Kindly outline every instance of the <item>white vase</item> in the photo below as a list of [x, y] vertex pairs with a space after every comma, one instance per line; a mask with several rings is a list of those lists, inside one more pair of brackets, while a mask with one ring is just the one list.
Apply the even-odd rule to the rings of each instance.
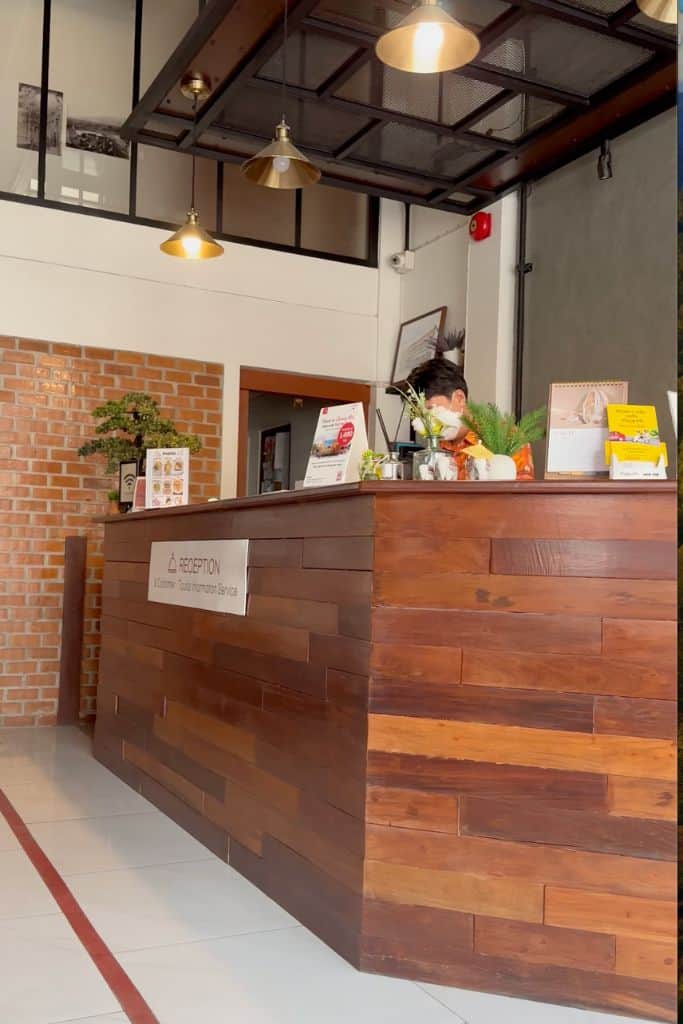
[[511, 481], [516, 479], [517, 473], [516, 462], [509, 456], [495, 453], [489, 461], [488, 468], [488, 479], [494, 481]]

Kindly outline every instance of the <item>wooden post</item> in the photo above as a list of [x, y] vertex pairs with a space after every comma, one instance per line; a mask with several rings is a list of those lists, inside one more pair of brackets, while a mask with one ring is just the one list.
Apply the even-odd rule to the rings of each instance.
[[85, 536], [72, 536], [65, 539], [64, 581], [58, 705], [57, 716], [57, 725], [78, 723], [80, 706], [80, 677], [83, 631], [87, 541]]

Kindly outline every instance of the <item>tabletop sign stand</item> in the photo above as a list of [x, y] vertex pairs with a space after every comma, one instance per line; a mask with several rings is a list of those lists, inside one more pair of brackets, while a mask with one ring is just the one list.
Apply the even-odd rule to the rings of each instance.
[[325, 407], [321, 409], [308, 463], [304, 484], [304, 488], [356, 482], [360, 479], [359, 469], [361, 458], [368, 445], [363, 403], [352, 403], [344, 405]]

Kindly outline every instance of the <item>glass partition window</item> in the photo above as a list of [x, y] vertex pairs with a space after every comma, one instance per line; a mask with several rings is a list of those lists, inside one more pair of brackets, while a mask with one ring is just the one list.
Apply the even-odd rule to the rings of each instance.
[[39, 111], [40, 101], [43, 0], [14, 0], [0, 4], [0, 191], [22, 195], [37, 195], [38, 185]]
[[[128, 142], [119, 131], [139, 96], [145, 92], [195, 20], [204, 0], [50, 0], [48, 38], [43, 38], [46, 0], [0, 0], [0, 197], [25, 196], [39, 204], [166, 226], [182, 225], [191, 204], [192, 155], [170, 148]], [[196, 202], [202, 226], [220, 238], [376, 266], [379, 199], [320, 184], [297, 193], [256, 187], [242, 177], [238, 164], [197, 159]], [[268, 115], [263, 130], [269, 132], [279, 116], [279, 98], [274, 98], [276, 112]], [[42, 85], [48, 81], [45, 123], [41, 123]], [[344, 139], [353, 127], [343, 122], [344, 114], [334, 117]], [[245, 106], [239, 110], [253, 128], [255, 113]], [[299, 126], [303, 130], [318, 130], [306, 115]], [[161, 120], [157, 130], [167, 133], [167, 124]], [[133, 79], [139, 67], [139, 83]]]
[[130, 144], [119, 137], [118, 130], [131, 109], [135, 18], [135, 0], [52, 0], [49, 79], [50, 87], [49, 116], [55, 123], [48, 122], [48, 132], [58, 137], [58, 145], [47, 150], [45, 196], [49, 199], [123, 213], [129, 210]]

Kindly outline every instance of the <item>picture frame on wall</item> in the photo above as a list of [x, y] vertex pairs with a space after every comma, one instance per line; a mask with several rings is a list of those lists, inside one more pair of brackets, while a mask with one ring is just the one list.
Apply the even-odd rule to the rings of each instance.
[[291, 459], [291, 424], [262, 430], [260, 434], [259, 457], [259, 477], [258, 494], [290, 489]]
[[398, 337], [391, 377], [390, 387], [403, 382], [415, 368], [425, 361], [435, 356], [444, 332], [447, 313], [447, 306], [441, 306], [401, 324]]
[[608, 436], [607, 404], [628, 404], [628, 382], [613, 380], [606, 381], [558, 382], [550, 384], [548, 407], [548, 423], [546, 437], [546, 464], [545, 479], [563, 479], [569, 477], [605, 477], [609, 474], [605, 458], [605, 442]]

